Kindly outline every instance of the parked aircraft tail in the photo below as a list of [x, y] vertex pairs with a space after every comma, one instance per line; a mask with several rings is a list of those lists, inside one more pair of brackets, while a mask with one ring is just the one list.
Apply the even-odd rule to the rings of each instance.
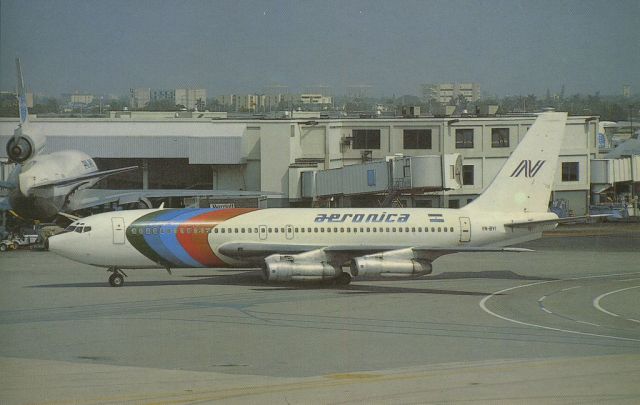
[[46, 137], [28, 125], [29, 119], [25, 88], [21, 68], [20, 59], [16, 57], [17, 83], [17, 87], [16, 92], [19, 106], [20, 124], [18, 128], [14, 131], [14, 136], [10, 138], [6, 145], [7, 155], [12, 162], [23, 163], [34, 157], [44, 149], [46, 142]]
[[558, 163], [558, 157], [564, 136], [567, 113], [553, 112], [547, 112], [539, 115], [536, 120], [487, 189], [467, 207], [483, 211], [499, 211], [512, 213], [547, 212], [550, 195]]

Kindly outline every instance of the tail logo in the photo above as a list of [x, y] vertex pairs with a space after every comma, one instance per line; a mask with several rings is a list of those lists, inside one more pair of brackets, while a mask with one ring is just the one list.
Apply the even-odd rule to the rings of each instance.
[[546, 161], [544, 160], [539, 160], [533, 165], [531, 160], [522, 160], [513, 172], [510, 177], [518, 177], [523, 174], [526, 178], [535, 177]]

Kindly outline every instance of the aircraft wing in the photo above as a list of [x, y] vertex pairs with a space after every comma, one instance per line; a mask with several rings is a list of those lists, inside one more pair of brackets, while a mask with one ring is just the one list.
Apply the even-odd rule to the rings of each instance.
[[278, 193], [268, 193], [257, 191], [214, 190], [164, 189], [127, 189], [119, 190], [86, 188], [75, 192], [70, 198], [66, 210], [70, 211], [74, 211], [104, 204], [116, 203], [119, 205], [134, 203], [146, 198], [192, 197], [209, 197], [240, 198], [259, 197], [269, 195], [282, 195]]
[[102, 171], [98, 171], [78, 176], [66, 178], [61, 180], [54, 180], [37, 184], [31, 187], [33, 190], [47, 187], [56, 186], [65, 186], [71, 184], [77, 183], [81, 183], [83, 180], [88, 181], [94, 179], [100, 179], [116, 174], [129, 171], [134, 170], [138, 168], [138, 166], [132, 166], [128, 167]]
[[580, 221], [581, 220], [586, 220], [592, 218], [601, 218], [613, 216], [608, 214], [597, 214], [595, 215], [590, 215], [561, 218], [547, 220], [527, 221], [520, 221], [508, 223], [504, 224], [505, 227], [514, 228], [527, 228], [532, 226], [554, 224]]
[[414, 247], [403, 245], [380, 245], [376, 246], [366, 245], [335, 245], [331, 246], [311, 245], [303, 245], [245, 242], [229, 242], [222, 245], [218, 248], [219, 252], [229, 257], [242, 258], [250, 257], [255, 258], [260, 257], [264, 258], [273, 254], [297, 254], [311, 251], [319, 249], [323, 249], [325, 253], [353, 258], [361, 256], [410, 248], [412, 249], [417, 257], [432, 261], [439, 257], [444, 255], [457, 253], [500, 252], [511, 252], [515, 253], [524, 252], [533, 252], [529, 249], [517, 248], [468, 247], [464, 246], [443, 248], [431, 247]]

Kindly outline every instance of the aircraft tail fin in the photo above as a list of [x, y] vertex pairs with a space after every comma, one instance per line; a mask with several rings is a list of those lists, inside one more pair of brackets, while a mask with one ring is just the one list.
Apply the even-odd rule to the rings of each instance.
[[541, 113], [523, 138], [487, 189], [467, 207], [484, 211], [518, 212], [522, 213], [535, 212], [547, 212], [550, 195], [558, 163], [558, 157], [564, 136], [567, 113], [553, 112]]
[[20, 120], [20, 124], [23, 125], [27, 123], [29, 119], [28, 112], [26, 94], [21, 67], [20, 59], [16, 58], [17, 84], [16, 94], [18, 99]]

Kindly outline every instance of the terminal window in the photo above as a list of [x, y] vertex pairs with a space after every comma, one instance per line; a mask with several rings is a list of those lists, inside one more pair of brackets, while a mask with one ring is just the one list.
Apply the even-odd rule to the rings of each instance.
[[562, 180], [567, 182], [572, 181], [579, 181], [579, 162], [562, 162]]
[[473, 133], [473, 129], [458, 128], [456, 131], [456, 148], [473, 148], [474, 146]]
[[492, 147], [496, 148], [505, 147], [509, 147], [509, 128], [492, 128], [491, 132], [492, 140]]
[[474, 183], [474, 165], [463, 165], [462, 176], [462, 181], [463, 185], [473, 185]]
[[403, 149], [432, 149], [432, 135], [430, 129], [405, 129], [403, 132]]
[[354, 129], [352, 132], [353, 141], [352, 145], [352, 149], [380, 149], [380, 129]]

